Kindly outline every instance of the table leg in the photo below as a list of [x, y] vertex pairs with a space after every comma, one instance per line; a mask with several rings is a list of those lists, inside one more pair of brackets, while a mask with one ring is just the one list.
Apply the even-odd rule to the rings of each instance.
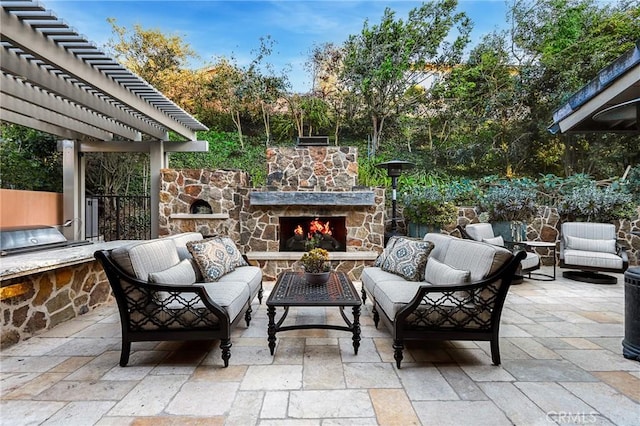
[[360, 306], [353, 306], [353, 314], [354, 318], [353, 325], [353, 345], [356, 356], [360, 345], [361, 336], [360, 338], [361, 331], [359, 319], [360, 313]]
[[268, 344], [271, 355], [274, 355], [274, 352], [276, 344], [276, 335], [275, 312], [275, 306], [268, 306], [267, 310], [268, 320]]

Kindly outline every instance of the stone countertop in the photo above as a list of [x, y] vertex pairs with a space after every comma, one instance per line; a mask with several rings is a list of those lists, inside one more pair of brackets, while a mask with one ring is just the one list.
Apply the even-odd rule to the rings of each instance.
[[86, 245], [64, 248], [46, 250], [0, 257], [0, 284], [4, 286], [4, 281], [10, 279], [56, 269], [67, 266], [93, 261], [95, 251], [104, 249], [108, 250], [133, 242], [130, 240], [119, 240], [107, 242], [98, 242]]

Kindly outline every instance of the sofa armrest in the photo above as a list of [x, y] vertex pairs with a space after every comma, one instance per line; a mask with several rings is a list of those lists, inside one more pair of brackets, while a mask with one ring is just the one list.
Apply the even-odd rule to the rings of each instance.
[[[475, 307], [479, 311], [487, 311], [496, 312], [498, 320], [509, 287], [519, 264], [526, 256], [525, 251], [518, 251], [513, 257], [494, 274], [486, 279], [466, 284], [446, 285], [421, 285], [412, 300], [405, 306], [397, 312], [395, 320], [400, 322], [405, 320], [422, 306], [430, 306], [433, 311], [442, 314], [445, 305], [447, 310], [452, 311], [458, 310], [466, 315], [470, 314], [469, 310]], [[436, 297], [431, 297], [432, 293]]]

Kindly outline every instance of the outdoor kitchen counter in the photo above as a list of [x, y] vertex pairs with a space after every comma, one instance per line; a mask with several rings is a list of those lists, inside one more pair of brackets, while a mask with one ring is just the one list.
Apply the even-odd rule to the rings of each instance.
[[27, 253], [4, 256], [0, 257], [0, 286], [11, 285], [11, 279], [57, 269], [68, 266], [95, 261], [94, 254], [95, 250], [112, 249], [131, 242], [130, 240], [118, 240], [107, 242], [98, 242], [91, 244], [65, 248], [58, 248]]

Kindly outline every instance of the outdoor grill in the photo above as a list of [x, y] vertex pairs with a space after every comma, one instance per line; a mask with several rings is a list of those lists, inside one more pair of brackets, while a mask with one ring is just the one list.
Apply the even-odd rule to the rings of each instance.
[[43, 225], [10, 227], [0, 229], [0, 256], [4, 256], [13, 254], [33, 252], [56, 248], [63, 248], [91, 244], [91, 241], [81, 240], [69, 241], [56, 227]]

